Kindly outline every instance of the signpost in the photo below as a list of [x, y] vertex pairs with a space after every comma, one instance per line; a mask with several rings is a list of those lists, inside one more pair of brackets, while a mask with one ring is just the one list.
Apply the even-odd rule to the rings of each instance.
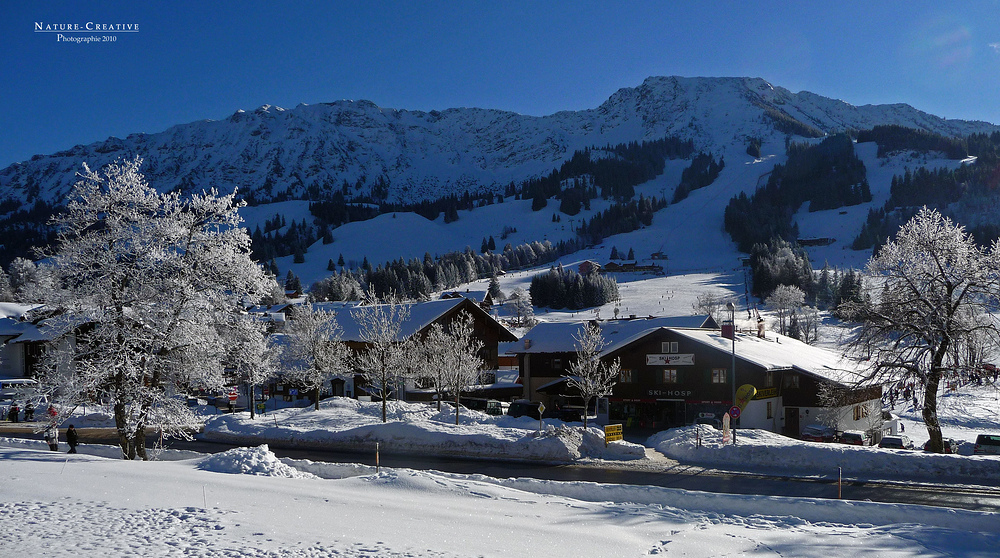
[[542, 425], [542, 414], [544, 413], [545, 409], [545, 408], [544, 404], [540, 402], [538, 406], [539, 420], [539, 433], [541, 433]]

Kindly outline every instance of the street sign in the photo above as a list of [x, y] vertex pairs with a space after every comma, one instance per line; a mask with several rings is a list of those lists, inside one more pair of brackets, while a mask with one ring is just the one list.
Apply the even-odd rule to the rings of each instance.
[[538, 408], [539, 415], [541, 416], [542, 412], [543, 414], [545, 410], [545, 407], [543, 403], [539, 403]]
[[729, 414], [732, 419], [736, 419], [739, 418], [741, 412], [739, 407], [735, 406], [734, 406], [729, 410]]
[[232, 402], [234, 402], [237, 400], [238, 396], [236, 393], [230, 393], [228, 396], [228, 400]]

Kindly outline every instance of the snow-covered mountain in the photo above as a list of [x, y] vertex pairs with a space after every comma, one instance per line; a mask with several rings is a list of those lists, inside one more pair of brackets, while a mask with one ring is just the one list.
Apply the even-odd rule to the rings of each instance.
[[136, 134], [39, 156], [0, 170], [0, 198], [61, 202], [71, 188], [83, 161], [95, 169], [119, 157], [137, 155], [145, 159], [144, 172], [157, 189], [201, 190], [212, 186], [224, 192], [236, 188], [256, 202], [315, 195], [345, 188], [348, 196], [368, 194], [380, 177], [389, 184], [387, 200], [411, 202], [467, 191], [500, 190], [508, 183], [550, 172], [576, 150], [589, 146], [657, 139], [670, 135], [693, 140], [697, 149], [723, 154], [744, 151], [749, 136], [772, 142], [789, 134], [810, 135], [891, 123], [953, 136], [996, 131], [1000, 127], [984, 122], [941, 119], [903, 104], [855, 106], [808, 92], [793, 93], [759, 78], [708, 78], [650, 77], [637, 87], [620, 89], [598, 108], [539, 117], [489, 109], [465, 108], [425, 112], [382, 108], [369, 101], [343, 101], [285, 109], [265, 105], [251, 112], [238, 111], [227, 118], [182, 124], [156, 134]]

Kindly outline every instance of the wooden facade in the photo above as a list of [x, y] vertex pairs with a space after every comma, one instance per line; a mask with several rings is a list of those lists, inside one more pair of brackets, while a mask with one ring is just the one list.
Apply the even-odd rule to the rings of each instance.
[[[869, 405], [864, 412], [846, 412], [841, 429], [869, 429], [863, 416], [881, 408], [866, 410], [880, 400], [881, 388], [855, 389], [810, 368], [814, 359], [802, 358], [802, 365], [794, 363], [794, 349], [801, 350], [801, 343], [772, 335], [770, 339], [759, 339], [754, 335], [738, 335], [735, 364], [735, 383], [732, 376], [733, 358], [731, 339], [723, 339], [720, 330], [699, 328], [692, 329], [661, 327], [637, 334], [618, 343], [612, 342], [601, 358], [607, 362], [620, 359], [621, 375], [609, 398], [609, 420], [633, 427], [657, 430], [690, 424], [697, 418], [710, 415], [720, 419], [732, 405], [734, 388], [750, 383], [759, 393], [746, 408], [738, 426], [757, 428], [797, 436], [803, 426], [818, 421], [826, 406], [820, 396], [820, 385], [827, 384], [844, 394], [838, 399], [841, 406]], [[567, 350], [573, 343], [563, 343], [564, 350], [549, 351], [544, 348], [533, 352], [530, 346], [542, 344], [536, 339], [517, 348], [525, 398], [544, 402], [547, 406], [573, 404], [573, 394], [559, 379], [570, 373], [570, 363], [576, 358], [575, 351]], [[763, 363], [760, 355], [767, 356], [769, 350], [783, 357], [792, 354], [792, 362]], [[754, 349], [754, 355], [741, 355], [741, 350]], [[808, 347], [811, 356], [822, 349]]]

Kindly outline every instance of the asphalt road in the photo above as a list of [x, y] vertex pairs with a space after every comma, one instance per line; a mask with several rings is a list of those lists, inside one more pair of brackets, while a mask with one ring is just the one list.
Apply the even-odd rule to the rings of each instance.
[[[649, 470], [636, 470], [627, 466], [616, 467], [585, 464], [556, 464], [393, 454], [381, 454], [379, 461], [382, 466], [470, 474], [481, 474], [498, 478], [521, 477], [549, 480], [644, 485], [718, 493], [834, 499], [838, 497], [838, 479], [813, 479], [716, 471], [694, 466], [688, 466], [666, 459], [659, 461]], [[959, 486], [919, 482], [877, 482], [845, 479], [840, 488], [842, 498], [849, 500], [912, 504], [995, 512], [1000, 512], [1000, 486]], [[326, 462], [376, 464], [374, 451], [354, 452], [285, 448], [269, 444], [270, 450], [280, 457]], [[165, 447], [208, 453], [224, 451], [237, 446], [201, 441], [168, 440]], [[82, 443], [115, 444], [114, 429], [79, 429]], [[41, 434], [35, 434], [30, 427], [3, 423], [0, 427], [0, 436], [21, 437], [41, 439]], [[151, 435], [147, 441], [151, 447], [158, 439]]]

